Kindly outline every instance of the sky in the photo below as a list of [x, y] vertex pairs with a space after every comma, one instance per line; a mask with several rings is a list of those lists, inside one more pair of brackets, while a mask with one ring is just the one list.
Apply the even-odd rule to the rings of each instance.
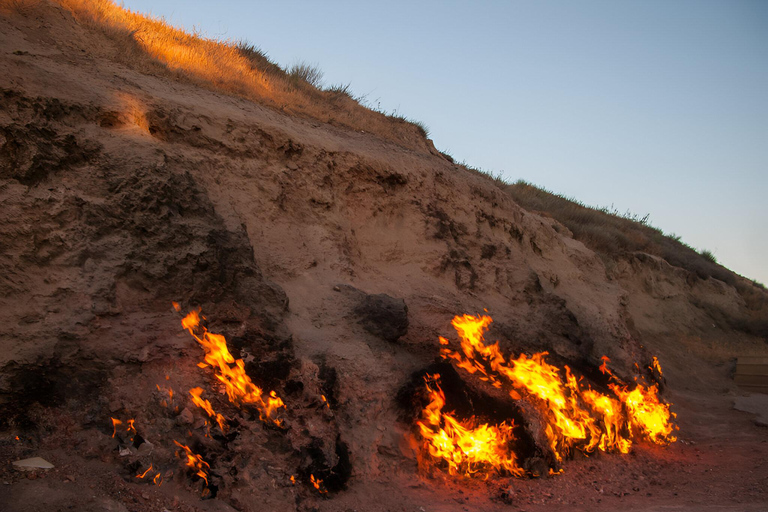
[[321, 67], [326, 85], [346, 84], [373, 107], [424, 122], [437, 148], [470, 165], [514, 181], [522, 179], [593, 206], [604, 206], [649, 217], [652, 224], [695, 248], [709, 250], [729, 269], [768, 285], [768, 2], [760, 0], [528, 1], [345, 1], [125, 0], [125, 8], [162, 16], [173, 24], [219, 39], [247, 39], [283, 67], [304, 61]]

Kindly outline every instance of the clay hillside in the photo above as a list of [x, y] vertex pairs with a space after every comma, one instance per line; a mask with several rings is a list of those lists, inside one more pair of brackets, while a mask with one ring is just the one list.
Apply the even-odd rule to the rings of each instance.
[[0, 10], [0, 511], [285, 511], [644, 510], [763, 510], [768, 499], [768, 421], [732, 407], [750, 408], [765, 395], [749, 395], [733, 381], [737, 357], [768, 357], [768, 296], [762, 286], [741, 277], [641, 222], [593, 210], [523, 183], [509, 185], [455, 163], [435, 149], [423, 126], [362, 107], [344, 87], [318, 88], [310, 68], [281, 69], [250, 44], [204, 40], [101, 0], [1, 0]]

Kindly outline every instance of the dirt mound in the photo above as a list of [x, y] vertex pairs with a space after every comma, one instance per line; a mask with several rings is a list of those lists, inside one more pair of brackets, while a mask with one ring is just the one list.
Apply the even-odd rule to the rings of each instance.
[[[592, 508], [652, 507], [682, 500], [682, 506], [743, 499], [746, 509], [765, 500], [764, 465], [746, 477], [737, 472], [766, 453], [765, 434], [730, 409], [727, 361], [738, 352], [764, 351], [765, 340], [722, 322], [710, 330], [711, 311], [731, 311], [736, 319], [748, 306], [733, 288], [715, 279], [691, 280], [686, 272], [641, 254], [608, 265], [554, 220], [525, 211], [492, 182], [438, 156], [422, 143], [400, 144], [365, 133], [288, 115], [237, 97], [135, 70], [111, 58], [116, 43], [54, 3], [41, 2], [27, 9], [5, 10], [0, 18], [0, 220], [0, 440], [5, 446], [3, 461], [45, 455], [57, 468], [28, 480], [9, 467], [2, 470], [12, 510], [58, 509], [75, 499], [82, 509], [285, 510], [505, 509], [509, 503], [531, 507], [565, 503]], [[665, 450], [639, 445], [632, 456], [573, 457], [562, 476], [539, 480], [456, 480], [439, 475], [421, 477], [399, 394], [439, 355], [438, 336], [450, 336], [453, 315], [486, 311], [496, 320], [486, 339], [498, 339], [505, 354], [550, 351], [551, 357], [589, 376], [607, 354], [617, 375], [627, 380], [655, 354], [663, 362], [670, 400], [678, 404], [681, 441]], [[258, 409], [237, 406], [225, 393], [195, 340], [183, 331], [172, 300], [188, 311], [200, 307], [211, 332], [225, 334], [231, 354], [255, 385], [282, 398], [281, 425], [265, 426]], [[209, 468], [187, 469], [173, 454], [182, 450], [173, 441], [202, 456]], [[193, 404], [188, 390], [198, 386], [227, 425]], [[737, 454], [727, 462], [717, 454], [726, 445]], [[136, 476], [143, 472], [166, 483], [159, 486]], [[88, 484], [94, 492], [74, 495], [70, 489]], [[735, 429], [742, 433], [736, 441], [722, 437]]]

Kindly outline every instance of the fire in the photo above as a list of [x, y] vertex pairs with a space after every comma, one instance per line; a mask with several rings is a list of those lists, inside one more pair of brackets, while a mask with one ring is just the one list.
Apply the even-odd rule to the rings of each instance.
[[117, 426], [122, 424], [122, 421], [114, 418], [111, 418], [111, 419], [113, 426], [113, 431], [112, 438], [115, 438], [117, 430]]
[[[562, 370], [546, 362], [547, 351], [530, 355], [522, 354], [516, 359], [507, 360], [501, 352], [498, 343], [486, 346], [483, 335], [492, 321], [490, 316], [463, 315], [454, 317], [452, 324], [460, 337], [461, 351], [452, 350], [447, 339], [439, 337], [442, 357], [453, 361], [455, 365], [497, 388], [506, 388], [512, 399], [519, 400], [524, 395], [530, 397], [543, 414], [547, 439], [557, 459], [562, 460], [574, 447], [590, 454], [593, 450], [628, 452], [633, 444], [633, 434], [663, 446], [677, 439], [671, 434], [676, 428], [671, 420], [676, 416], [668, 410], [670, 405], [660, 402], [656, 385], [647, 387], [639, 383], [631, 391], [607, 367], [609, 357], [603, 356], [600, 370], [614, 381], [609, 386], [615, 397], [608, 396], [583, 385], [566, 364]], [[417, 423], [427, 449], [433, 458], [449, 461], [449, 474], [473, 474], [467, 451], [467, 434], [473, 440], [481, 433], [486, 436], [476, 449], [486, 457], [485, 450], [493, 455], [476, 461], [497, 469], [504, 469], [514, 474], [521, 474], [512, 457], [499, 461], [491, 458], [499, 456], [499, 447], [503, 445], [510, 454], [508, 446], [511, 439], [511, 425], [508, 434], [502, 426], [492, 427], [485, 425], [476, 428], [472, 422], [459, 423], [454, 417], [441, 413], [445, 398], [436, 381], [432, 385], [428, 378], [427, 387], [431, 402], [423, 411], [423, 420]], [[654, 365], [661, 375], [660, 363], [654, 356]]]
[[[182, 319], [182, 325], [205, 350], [204, 362], [216, 371], [216, 377], [224, 384], [229, 400], [236, 405], [250, 404], [256, 407], [262, 421], [281, 426], [283, 421], [275, 417], [277, 411], [284, 406], [282, 399], [277, 396], [276, 392], [272, 391], [265, 397], [263, 390], [254, 384], [244, 370], [245, 365], [242, 359], [235, 359], [228, 350], [225, 336], [208, 332], [206, 328], [200, 324], [200, 317], [197, 311], [192, 311]], [[179, 310], [178, 304], [174, 302], [174, 307]]]
[[217, 422], [222, 432], [226, 433], [227, 427], [226, 419], [220, 414], [215, 412], [210, 402], [206, 399], [202, 399], [201, 396], [203, 392], [203, 389], [199, 387], [194, 387], [189, 392], [192, 398], [193, 403], [204, 410], [212, 418]]
[[671, 419], [677, 416], [669, 410], [669, 405], [659, 402], [656, 384], [649, 387], [638, 384], [634, 390], [630, 391], [612, 383], [610, 387], [625, 404], [630, 418], [631, 425], [637, 428], [650, 440], [658, 444], [666, 444], [677, 440], [673, 433], [676, 428]]
[[142, 473], [136, 475], [136, 478], [142, 479], [152, 470], [153, 466], [151, 463], [148, 469], [147, 469]]
[[652, 370], [656, 370], [658, 372], [659, 376], [663, 376], [663, 374], [661, 366], [656, 356], [653, 356], [652, 363], [650, 367], [648, 367]]
[[493, 426], [486, 424], [477, 425], [474, 417], [464, 422], [457, 420], [452, 414], [441, 411], [445, 405], [445, 396], [439, 384], [439, 375], [425, 376], [426, 388], [431, 401], [423, 411], [422, 420], [417, 422], [421, 434], [427, 444], [427, 449], [432, 458], [446, 462], [449, 474], [469, 476], [493, 470], [503, 470], [512, 475], [522, 475], [523, 471], [517, 464], [515, 455], [511, 448], [514, 439], [512, 422]]
[[204, 480], [207, 487], [208, 483], [208, 472], [210, 468], [209, 464], [203, 460], [202, 456], [194, 453], [190, 448], [174, 440], [174, 443], [179, 447], [183, 449], [187, 458], [186, 465], [196, 471], [195, 474]]
[[315, 488], [320, 494], [327, 494], [328, 491], [322, 486], [323, 482], [323, 480], [322, 479], [318, 479], [313, 475], [312, 474], [310, 479], [312, 484]]

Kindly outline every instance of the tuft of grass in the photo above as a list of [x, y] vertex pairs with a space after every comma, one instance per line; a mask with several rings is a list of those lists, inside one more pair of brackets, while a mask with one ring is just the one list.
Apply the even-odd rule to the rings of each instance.
[[288, 69], [288, 75], [295, 83], [302, 82], [307, 84], [315, 88], [321, 88], [324, 74], [318, 65], [309, 64], [305, 62], [301, 62], [296, 64], [295, 64]]
[[351, 90], [351, 83], [345, 84], [337, 84], [326, 88], [325, 91], [336, 97], [345, 97], [350, 99], [354, 101], [354, 97]]
[[447, 160], [452, 163], [455, 163], [455, 160], [451, 154], [447, 151], [439, 151], [440, 154]]
[[711, 251], [704, 249], [700, 251], [700, 253], [702, 257], [703, 257], [707, 260], [713, 263], [717, 263], [717, 260], [715, 256]]

